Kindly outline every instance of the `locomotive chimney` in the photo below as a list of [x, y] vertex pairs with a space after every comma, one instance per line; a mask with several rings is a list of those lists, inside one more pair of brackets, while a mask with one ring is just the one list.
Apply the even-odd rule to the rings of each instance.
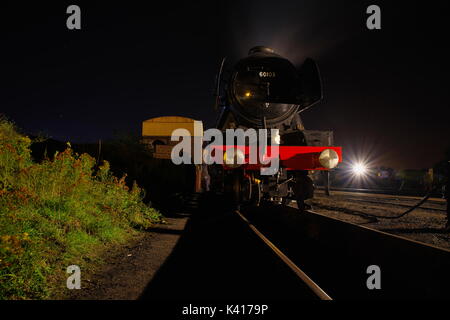
[[249, 50], [248, 55], [253, 55], [251, 54], [260, 53], [273, 54], [276, 52], [273, 49], [265, 46], [255, 46]]

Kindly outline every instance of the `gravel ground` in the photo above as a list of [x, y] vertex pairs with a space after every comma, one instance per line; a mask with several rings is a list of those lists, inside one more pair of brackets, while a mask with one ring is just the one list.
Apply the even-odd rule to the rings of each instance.
[[391, 219], [375, 218], [372, 216], [386, 217], [399, 215], [418, 202], [418, 200], [392, 197], [380, 195], [363, 196], [351, 195], [347, 195], [344, 193], [335, 193], [328, 197], [320, 191], [315, 194], [315, 199], [310, 200], [314, 211], [333, 218], [394, 234], [446, 249], [450, 249], [450, 232], [444, 229], [446, 221], [445, 202], [434, 201], [426, 202], [423, 206], [427, 208], [418, 208], [407, 215], [397, 219]]

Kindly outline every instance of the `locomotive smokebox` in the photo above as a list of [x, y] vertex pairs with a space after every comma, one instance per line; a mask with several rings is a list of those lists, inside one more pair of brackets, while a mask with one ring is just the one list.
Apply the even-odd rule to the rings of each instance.
[[[309, 64], [305, 63], [299, 71], [290, 61], [279, 55], [271, 48], [264, 46], [257, 46], [249, 49], [249, 55], [237, 62], [232, 71], [228, 83], [227, 98], [231, 112], [242, 122], [249, 126], [264, 127], [275, 127], [291, 119], [298, 112], [308, 107], [322, 98], [321, 91], [321, 83], [317, 67], [311, 59]], [[312, 72], [302, 72], [305, 65], [312, 67]], [[310, 95], [312, 85], [314, 89], [314, 94]]]

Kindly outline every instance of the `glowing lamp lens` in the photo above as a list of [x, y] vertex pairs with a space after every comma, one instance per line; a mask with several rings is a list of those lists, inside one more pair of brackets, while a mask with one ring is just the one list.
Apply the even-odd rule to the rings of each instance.
[[243, 151], [237, 148], [233, 148], [235, 149], [228, 149], [228, 150], [224, 152], [224, 163], [225, 163], [227, 167], [233, 168], [237, 168], [244, 164], [245, 159], [245, 155]]
[[271, 139], [271, 141], [272, 145], [277, 144], [275, 145], [280, 145], [281, 141], [281, 138], [278, 132], [277, 134], [272, 136]]
[[322, 151], [319, 157], [319, 161], [320, 163], [324, 168], [331, 169], [335, 168], [338, 165], [339, 161], [339, 156], [335, 150], [331, 149], [327, 149], [323, 151]]
[[360, 163], [357, 163], [353, 165], [352, 170], [355, 175], [359, 175], [360, 176], [366, 174], [367, 170], [367, 168], [364, 164]]

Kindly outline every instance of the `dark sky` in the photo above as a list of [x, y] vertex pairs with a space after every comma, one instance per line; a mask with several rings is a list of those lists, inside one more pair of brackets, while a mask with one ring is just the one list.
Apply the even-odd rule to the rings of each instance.
[[[120, 3], [70, 1], [21, 3], [4, 1], [0, 5], [0, 110], [27, 132], [44, 132], [56, 139], [76, 141], [92, 141], [111, 137], [115, 131], [139, 130], [142, 120], [167, 115], [181, 115], [205, 121], [206, 126], [212, 126], [216, 116], [212, 108], [215, 73], [223, 55], [235, 59], [246, 55], [249, 48], [258, 45], [269, 45], [298, 65], [308, 56], [318, 61], [324, 81], [324, 101], [303, 113], [306, 129], [335, 130], [336, 144], [343, 146], [345, 156], [363, 156], [377, 164], [403, 168], [426, 168], [440, 160], [446, 148], [450, 147], [449, 102], [450, 53], [448, 16], [450, 12], [444, 2], [378, 1], [282, 1], [211, 1], [205, 2], [191, 1], [135, 2], [129, 1]], [[66, 8], [71, 4], [80, 5], [82, 12], [82, 31], [69, 31], [66, 27]], [[380, 5], [382, 12], [382, 30], [371, 31], [366, 28], [366, 7], [371, 4]]]

